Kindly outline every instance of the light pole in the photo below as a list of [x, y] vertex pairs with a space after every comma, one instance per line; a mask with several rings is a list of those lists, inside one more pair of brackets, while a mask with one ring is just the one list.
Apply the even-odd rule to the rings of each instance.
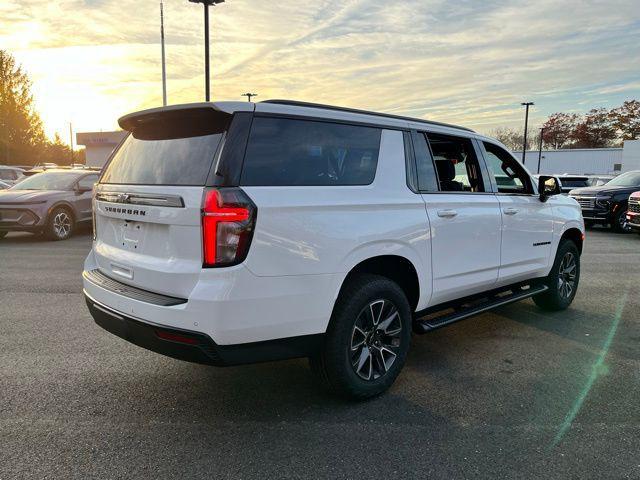
[[164, 25], [163, 7], [163, 3], [161, 0], [160, 5], [160, 9], [161, 31], [161, 51], [162, 73], [162, 79], [163, 101], [163, 106], [167, 105], [166, 75], [165, 56], [165, 48]]
[[204, 6], [204, 18], [205, 64], [205, 100], [210, 102], [210, 84], [209, 79], [210, 75], [209, 58], [209, 6], [214, 6], [220, 3], [224, 3], [225, 0], [188, 0], [192, 3], [202, 3]]
[[247, 92], [248, 93], [241, 94], [241, 96], [245, 96], [247, 97], [249, 102], [251, 102], [251, 98], [259, 95], [255, 93], [251, 93]]
[[541, 128], [540, 129], [539, 150], [538, 163], [537, 167], [537, 171], [538, 175], [540, 173], [540, 169], [542, 153], [543, 139], [544, 131], [544, 127], [543, 127]]
[[70, 154], [71, 166], [74, 162], [74, 150], [73, 133], [72, 122], [69, 122], [69, 126], [70, 144]]
[[525, 102], [521, 103], [521, 105], [526, 107], [525, 119], [524, 134], [523, 146], [522, 161], [523, 165], [525, 164], [525, 160], [527, 144], [527, 135], [528, 123], [529, 107], [535, 104], [533, 103], [535, 102]]

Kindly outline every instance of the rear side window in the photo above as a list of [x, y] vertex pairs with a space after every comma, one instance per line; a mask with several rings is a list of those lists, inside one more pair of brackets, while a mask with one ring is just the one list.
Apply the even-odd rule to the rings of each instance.
[[260, 117], [256, 117], [253, 122], [243, 166], [240, 184], [248, 186], [297, 186], [366, 185], [371, 183], [375, 176], [380, 146], [381, 130], [377, 128], [333, 123], [318, 121]]

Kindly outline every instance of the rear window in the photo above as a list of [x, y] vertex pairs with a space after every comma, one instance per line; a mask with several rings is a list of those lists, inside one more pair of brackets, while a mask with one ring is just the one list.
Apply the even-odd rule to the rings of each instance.
[[367, 185], [373, 181], [377, 165], [381, 134], [381, 129], [376, 128], [308, 120], [256, 117], [253, 122], [242, 170], [241, 184], [248, 186], [296, 186]]
[[110, 162], [102, 178], [101, 183], [119, 184], [174, 185], [188, 185], [201, 186], [205, 184], [214, 158], [215, 153], [221, 138], [221, 134], [213, 134], [183, 138], [161, 139], [154, 139], [136, 138], [135, 131], [123, 143]]

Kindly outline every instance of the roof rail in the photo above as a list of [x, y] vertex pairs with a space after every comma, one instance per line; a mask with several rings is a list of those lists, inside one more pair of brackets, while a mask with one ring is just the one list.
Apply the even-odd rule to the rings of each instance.
[[473, 132], [476, 133], [472, 129], [451, 124], [411, 117], [397, 115], [357, 109], [323, 104], [283, 99], [271, 99], [258, 102], [261, 103], [277, 104], [312, 108], [325, 109], [330, 110], [341, 111], [351, 113], [371, 115], [402, 120], [417, 122], [440, 126]]

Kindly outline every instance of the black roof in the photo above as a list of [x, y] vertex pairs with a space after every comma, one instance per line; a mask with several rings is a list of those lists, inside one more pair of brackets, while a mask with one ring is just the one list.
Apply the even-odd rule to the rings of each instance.
[[476, 133], [471, 129], [455, 125], [417, 118], [370, 111], [358, 109], [307, 102], [281, 99], [272, 99], [259, 102], [262, 103], [266, 103], [286, 105], [340, 111], [351, 113], [371, 115], [402, 120], [424, 123], [467, 131]]

